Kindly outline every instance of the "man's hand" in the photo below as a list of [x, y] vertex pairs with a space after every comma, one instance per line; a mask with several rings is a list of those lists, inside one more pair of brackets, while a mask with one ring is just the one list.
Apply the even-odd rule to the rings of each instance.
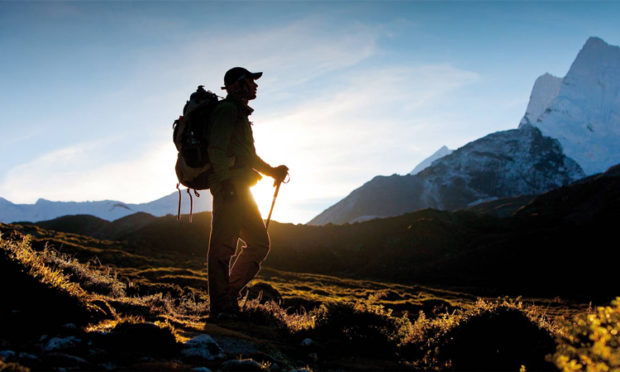
[[288, 167], [284, 165], [280, 165], [280, 166], [273, 168], [272, 169], [271, 174], [270, 176], [274, 178], [274, 185], [275, 187], [278, 183], [282, 183], [286, 178], [288, 174]]

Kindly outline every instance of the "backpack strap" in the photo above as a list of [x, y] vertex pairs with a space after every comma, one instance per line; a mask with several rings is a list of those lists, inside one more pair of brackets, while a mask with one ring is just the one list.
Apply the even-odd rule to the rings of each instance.
[[[176, 187], [178, 191], [179, 198], [178, 199], [178, 203], [177, 220], [180, 220], [181, 206], [181, 201], [182, 197], [180, 187], [180, 183], [177, 183]], [[190, 209], [189, 220], [190, 224], [192, 222], [193, 210], [193, 198], [191, 194], [191, 188], [187, 188], [186, 191], [188, 193], [190, 200]], [[192, 189], [196, 197], [200, 197], [200, 195], [196, 189]]]
[[193, 206], [193, 198], [190, 191], [190, 188], [189, 188], [186, 190], [189, 196], [190, 200], [190, 211], [189, 220], [190, 224], [192, 222]]
[[180, 220], [181, 204], [181, 191], [179, 187], [180, 183], [177, 183], [176, 187], [178, 191], [179, 198], [178, 199], [178, 207], [177, 220]]

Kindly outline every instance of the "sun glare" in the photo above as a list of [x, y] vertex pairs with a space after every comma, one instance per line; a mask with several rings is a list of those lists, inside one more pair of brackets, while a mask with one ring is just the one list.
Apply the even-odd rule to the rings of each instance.
[[[260, 181], [253, 187], [251, 189], [252, 194], [253, 194], [260, 211], [263, 219], [267, 219], [275, 191], [275, 187], [273, 187], [273, 180], [269, 177], [262, 177], [264, 178]], [[272, 219], [282, 221], [283, 217], [282, 213], [278, 213], [278, 210], [274, 208], [274, 211], [272, 215]], [[280, 212], [282, 212], [282, 208], [280, 208]]]

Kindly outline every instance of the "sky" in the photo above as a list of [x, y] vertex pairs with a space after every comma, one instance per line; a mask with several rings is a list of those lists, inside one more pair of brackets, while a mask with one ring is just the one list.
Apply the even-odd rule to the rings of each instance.
[[[281, 187], [273, 218], [280, 222], [305, 223], [377, 175], [406, 174], [444, 144], [453, 150], [494, 131], [516, 128], [524, 113], [535, 78], [547, 72], [563, 78], [588, 36], [598, 36], [611, 45], [620, 45], [620, 1], [112, 1], [0, 1], [0, 196], [15, 203], [33, 203], [40, 198], [57, 201], [116, 200], [134, 204], [151, 201], [174, 192], [176, 151], [172, 141], [172, 122], [180, 115], [185, 102], [199, 84], [222, 96], [223, 75], [230, 67], [239, 66], [265, 73], [258, 81], [258, 98], [250, 103], [255, 110], [251, 117], [257, 153], [271, 165], [287, 164], [291, 181]], [[268, 213], [273, 193], [272, 183], [266, 178], [252, 189], [264, 216]]]

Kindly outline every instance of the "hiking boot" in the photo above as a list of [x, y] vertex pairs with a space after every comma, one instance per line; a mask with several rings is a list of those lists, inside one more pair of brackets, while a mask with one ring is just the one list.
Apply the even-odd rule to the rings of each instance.
[[229, 298], [216, 305], [214, 304], [211, 305], [210, 314], [210, 318], [217, 321], [228, 320], [239, 319], [240, 308], [236, 299], [231, 299]]

